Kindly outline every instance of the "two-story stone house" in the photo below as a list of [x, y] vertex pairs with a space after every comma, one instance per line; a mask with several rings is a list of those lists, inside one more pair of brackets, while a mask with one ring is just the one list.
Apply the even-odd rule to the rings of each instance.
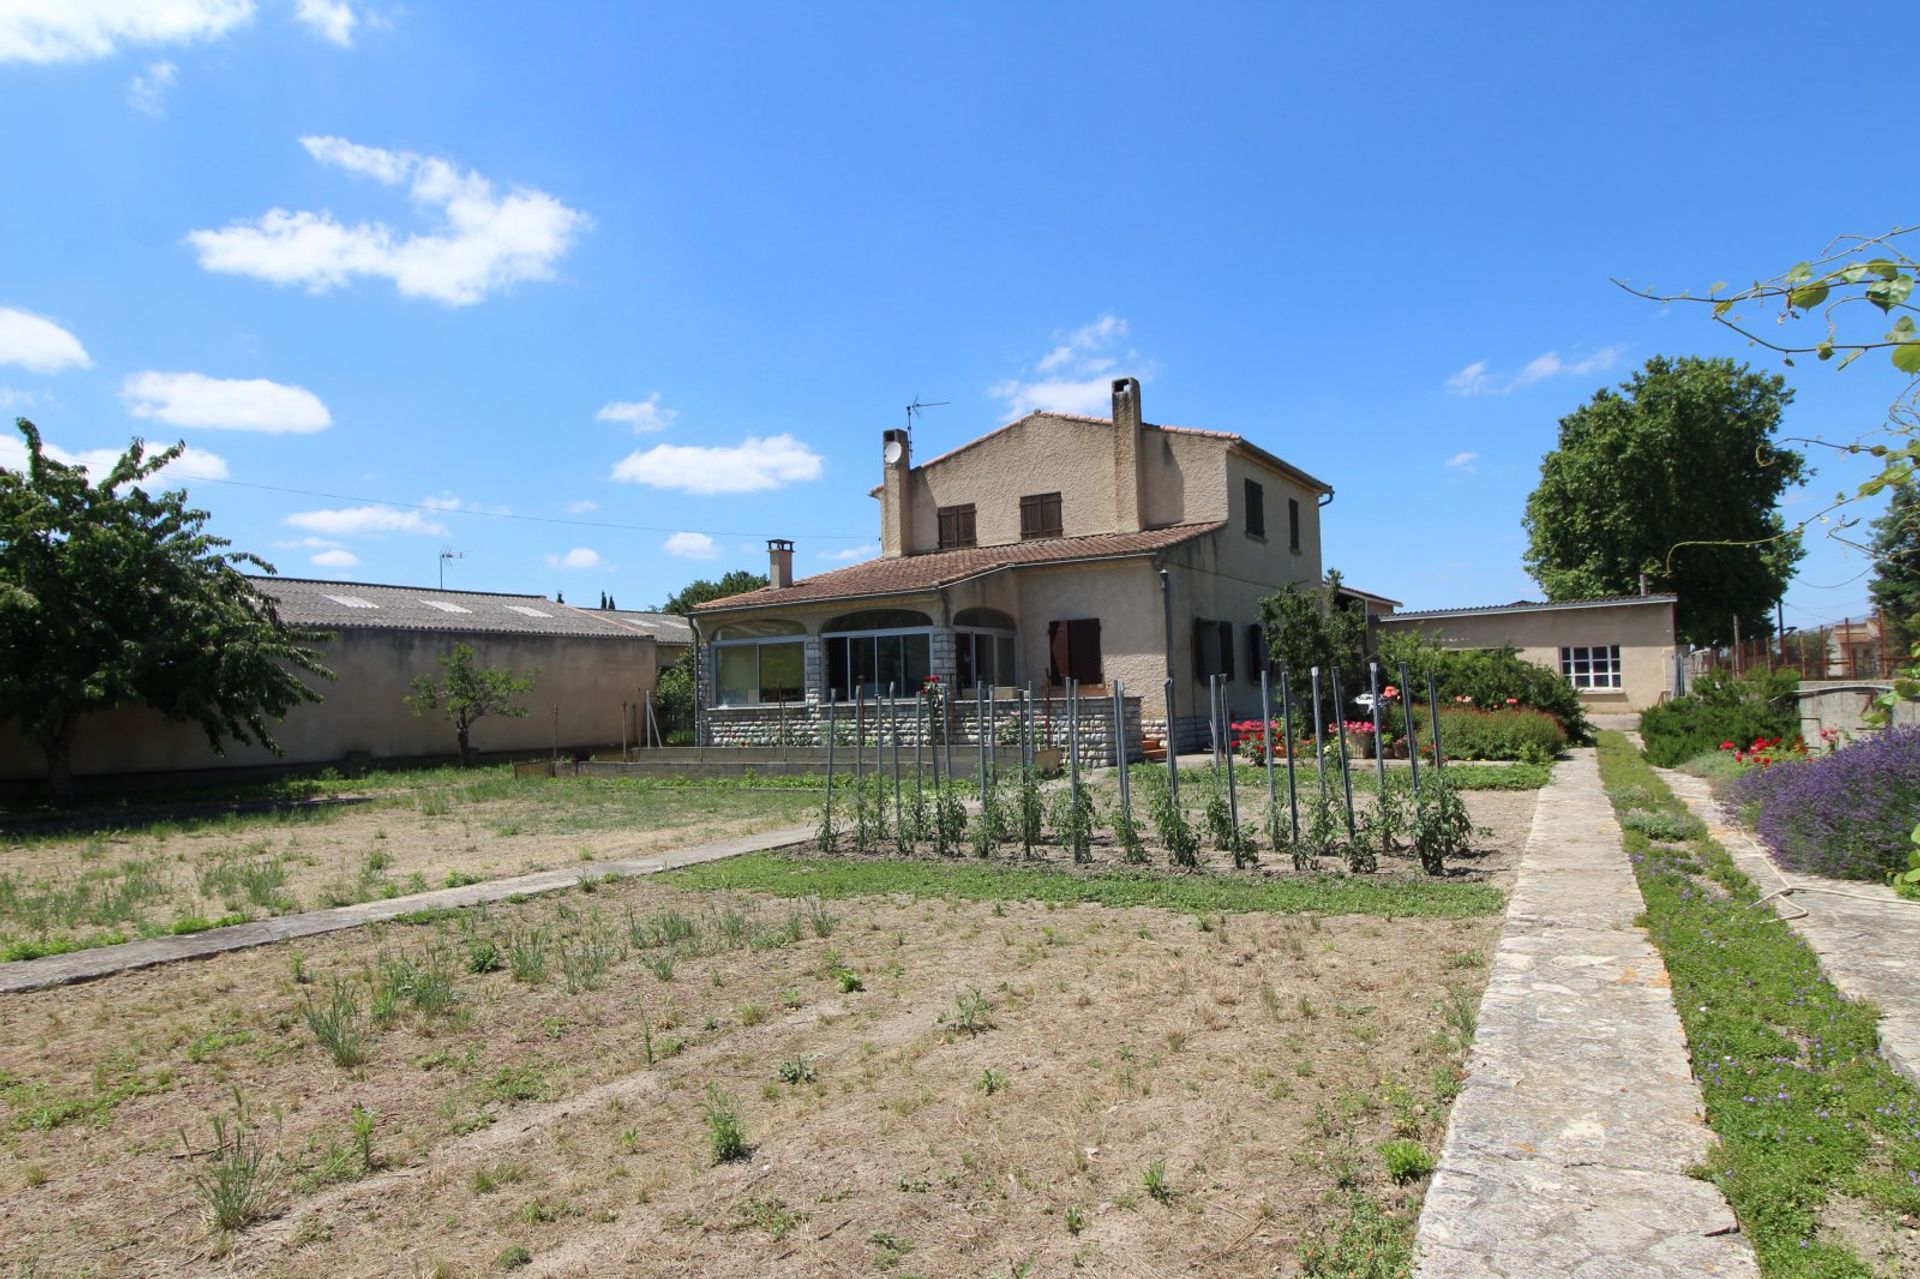
[[1165, 680], [1172, 677], [1178, 744], [1184, 750], [1207, 740], [1207, 676], [1226, 675], [1234, 715], [1257, 714], [1259, 673], [1258, 600], [1286, 584], [1321, 581], [1320, 510], [1333, 488], [1235, 433], [1146, 424], [1136, 379], [1114, 381], [1111, 420], [1039, 411], [917, 466], [905, 431], [884, 431], [880, 558], [795, 581], [790, 541], [770, 542], [770, 586], [698, 606], [693, 617], [699, 634], [703, 742], [766, 740], [766, 724], [812, 725], [824, 700], [916, 695], [927, 675], [938, 675], [965, 703], [976, 685], [1057, 694], [1071, 678], [1093, 693], [1122, 680], [1150, 736], [1165, 734]]

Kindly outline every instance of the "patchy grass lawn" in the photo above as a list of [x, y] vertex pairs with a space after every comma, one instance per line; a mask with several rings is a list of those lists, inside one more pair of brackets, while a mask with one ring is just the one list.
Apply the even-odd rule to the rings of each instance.
[[506, 769], [380, 775], [364, 791], [336, 790], [333, 803], [184, 816], [176, 805], [83, 815], [83, 827], [110, 820], [111, 826], [57, 834], [15, 835], [0, 851], [0, 957], [10, 959], [379, 898], [574, 863], [634, 856], [677, 846], [805, 823], [817, 803], [809, 792], [793, 788], [757, 790], [734, 783], [675, 785], [622, 779], [514, 779]]
[[1871, 1279], [1920, 1273], [1920, 1095], [1879, 1053], [1875, 1009], [1846, 999], [1821, 975], [1814, 952], [1759, 900], [1761, 893], [1620, 733], [1602, 733], [1599, 740], [1602, 778], [1624, 826], [1623, 837], [1647, 903], [1647, 926], [1665, 961], [1718, 1147], [1705, 1171], [1728, 1197], [1768, 1279]]
[[[32, 1273], [318, 1275], [400, 1270], [416, 1274], [892, 1275], [1112, 1273], [1395, 1274], [1454, 1093], [1500, 915], [1312, 914], [1247, 875], [1201, 900], [1181, 895], [1217, 876], [1139, 877], [1120, 895], [1066, 870], [911, 864], [887, 879], [876, 862], [808, 863], [825, 891], [810, 897], [635, 879], [405, 926], [367, 929], [9, 998], [0, 1025], [0, 1225], [10, 1263]], [[743, 861], [739, 884], [787, 894], [788, 862]], [[1493, 844], [1517, 851], [1528, 822], [1502, 813]]]

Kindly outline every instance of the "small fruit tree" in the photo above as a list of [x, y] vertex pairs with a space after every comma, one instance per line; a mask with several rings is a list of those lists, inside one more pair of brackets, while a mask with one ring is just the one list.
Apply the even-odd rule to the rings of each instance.
[[429, 712], [438, 712], [454, 726], [458, 745], [458, 761], [461, 768], [468, 767], [470, 755], [470, 730], [475, 723], [489, 714], [514, 720], [527, 717], [529, 709], [510, 700], [533, 690], [539, 670], [533, 669], [519, 676], [509, 668], [494, 668], [477, 665], [475, 649], [466, 643], [456, 643], [452, 650], [438, 659], [444, 674], [439, 681], [428, 675], [417, 676], [411, 686], [413, 691], [403, 699], [417, 717]]

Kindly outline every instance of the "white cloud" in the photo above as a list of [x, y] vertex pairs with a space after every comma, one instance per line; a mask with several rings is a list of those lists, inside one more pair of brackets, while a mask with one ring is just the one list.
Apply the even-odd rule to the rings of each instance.
[[0, 60], [45, 63], [86, 60], [110, 55], [119, 44], [164, 44], [216, 39], [248, 21], [255, 11], [253, 0], [10, 0], [0, 6]]
[[[1122, 361], [1114, 349], [1129, 333], [1127, 321], [1105, 313], [1094, 322], [1073, 331], [1055, 333], [1056, 344], [1032, 366], [1028, 376], [1005, 379], [988, 388], [991, 395], [1005, 401], [1012, 416], [1019, 417], [1038, 410], [1104, 416], [1110, 411], [1112, 374]], [[1143, 381], [1152, 374], [1151, 364], [1142, 360], [1137, 351], [1127, 350], [1124, 358]]]
[[1447, 388], [1452, 394], [1468, 396], [1490, 393], [1494, 387], [1489, 372], [1489, 363], [1482, 359], [1468, 365], [1448, 379]]
[[335, 540], [312, 536], [302, 538], [277, 540], [273, 544], [277, 549], [328, 549], [341, 547], [343, 544]]
[[1548, 351], [1530, 361], [1513, 377], [1496, 376], [1487, 360], [1475, 361], [1448, 378], [1446, 386], [1450, 393], [1463, 396], [1496, 395], [1507, 394], [1547, 379], [1566, 376], [1588, 376], [1606, 371], [1616, 363], [1622, 350], [1608, 345], [1583, 358], [1569, 361], [1561, 358], [1557, 351]]
[[0, 387], [0, 410], [10, 411], [17, 408], [28, 408], [46, 399], [41, 393], [10, 388]]
[[1460, 469], [1470, 473], [1476, 469], [1472, 464], [1480, 457], [1476, 452], [1468, 451], [1462, 451], [1451, 456], [1445, 461], [1444, 466], [1453, 469]]
[[[181, 456], [153, 476], [162, 486], [175, 485], [194, 480], [219, 480], [228, 478], [230, 473], [228, 462], [218, 455], [189, 447]], [[46, 456], [61, 463], [84, 467], [91, 478], [97, 481], [109, 473], [125, 450], [118, 449], [66, 450], [43, 440], [43, 450]], [[27, 465], [27, 452], [25, 441], [17, 435], [0, 436], [0, 467], [20, 471]], [[158, 450], [150, 446], [149, 455]]]
[[69, 367], [90, 367], [93, 361], [75, 336], [51, 320], [23, 310], [0, 307], [0, 363], [13, 364], [41, 373], [55, 373]]
[[545, 560], [550, 566], [573, 570], [607, 567], [606, 561], [594, 549], [583, 547], [573, 547], [563, 555], [548, 555]]
[[313, 555], [311, 561], [314, 565], [329, 568], [350, 568], [360, 564], [360, 559], [350, 551], [343, 549], [329, 549]]
[[394, 532], [446, 536], [449, 531], [445, 525], [425, 518], [417, 511], [370, 505], [354, 508], [322, 509], [290, 514], [283, 518], [288, 525], [323, 535], [348, 536]]
[[823, 560], [849, 562], [861, 560], [876, 556], [880, 553], [881, 547], [877, 544], [864, 544], [837, 550], [819, 552], [817, 557]]
[[679, 558], [706, 560], [717, 558], [720, 553], [720, 547], [712, 537], [703, 533], [682, 531], [674, 533], [663, 542], [662, 549], [668, 554]]
[[295, 434], [318, 432], [331, 425], [331, 415], [322, 401], [307, 389], [260, 379], [217, 379], [193, 372], [171, 373], [147, 371], [128, 376], [120, 393], [132, 416], [163, 421], [177, 426]]
[[363, 146], [335, 137], [303, 137], [301, 143], [315, 160], [390, 186], [407, 182], [414, 205], [441, 214], [441, 225], [428, 232], [400, 233], [380, 222], [341, 223], [331, 213], [274, 209], [252, 221], [237, 221], [220, 230], [193, 230], [186, 236], [204, 270], [252, 277], [280, 285], [300, 284], [317, 293], [349, 284], [357, 277], [391, 280], [402, 296], [428, 298], [450, 306], [470, 305], [519, 281], [552, 279], [555, 263], [569, 251], [576, 234], [591, 224], [587, 215], [536, 189], [519, 187], [497, 196], [490, 181], [473, 171], [462, 172], [445, 159]]
[[129, 84], [128, 103], [142, 112], [156, 116], [164, 115], [165, 97], [177, 80], [177, 68], [171, 62], [161, 61], [150, 65], [145, 72], [136, 74]]
[[754, 492], [781, 488], [788, 483], [818, 479], [822, 472], [822, 458], [802, 442], [785, 433], [765, 438], [749, 436], [739, 445], [710, 447], [661, 444], [629, 455], [614, 466], [611, 479], [703, 495]]
[[596, 414], [596, 420], [629, 424], [635, 433], [648, 433], [665, 429], [678, 417], [678, 411], [660, 406], [660, 392], [654, 391], [645, 401], [612, 401], [602, 406]]
[[298, 0], [295, 16], [297, 21], [321, 38], [341, 47], [351, 47], [355, 28], [359, 21], [359, 16], [350, 5], [342, 0]]
[[1620, 353], [1618, 347], [1604, 347], [1583, 359], [1572, 361], [1563, 361], [1556, 351], [1549, 351], [1529, 362], [1514, 379], [1514, 387], [1525, 386], [1549, 378], [1561, 376], [1585, 376], [1606, 371], [1612, 367]]
[[578, 500], [566, 503], [564, 509], [570, 514], [585, 514], [599, 510], [599, 504], [591, 500]]

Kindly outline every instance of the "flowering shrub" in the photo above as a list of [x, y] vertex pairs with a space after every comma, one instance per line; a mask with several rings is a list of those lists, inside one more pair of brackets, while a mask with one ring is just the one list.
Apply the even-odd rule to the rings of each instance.
[[1696, 679], [1691, 693], [1641, 713], [1640, 729], [1648, 760], [1656, 766], [1674, 768], [1696, 756], [1717, 750], [1721, 742], [1750, 743], [1758, 739], [1793, 739], [1799, 732], [1799, 715], [1794, 695], [1798, 677], [1792, 672], [1758, 672], [1736, 679], [1719, 672], [1707, 672]]
[[1907, 869], [1915, 813], [1920, 812], [1920, 726], [1889, 729], [1825, 755], [1797, 759], [1786, 757], [1765, 767], [1757, 767], [1731, 785], [1730, 798], [1782, 865], [1790, 869], [1840, 878], [1885, 881], [1890, 874]]
[[1732, 740], [1722, 741], [1719, 750], [1730, 754], [1735, 763], [1751, 767], [1766, 768], [1783, 761], [1801, 761], [1809, 758], [1809, 749], [1803, 736], [1796, 735], [1790, 742], [1781, 737], [1755, 739], [1744, 749]]
[[[1458, 702], [1440, 707], [1441, 747], [1448, 760], [1493, 760], [1544, 763], [1553, 760], [1569, 743], [1568, 733], [1552, 714], [1516, 705], [1483, 710], [1469, 703]], [[1432, 757], [1431, 716], [1427, 708], [1416, 703], [1412, 706], [1421, 754], [1426, 758]], [[1390, 723], [1394, 736], [1404, 737], [1404, 721], [1394, 709]]]
[[1484, 650], [1437, 649], [1431, 641], [1410, 632], [1386, 636], [1380, 645], [1384, 671], [1396, 671], [1400, 660], [1408, 663], [1415, 696], [1424, 695], [1427, 673], [1433, 673], [1442, 705], [1453, 704], [1492, 708], [1511, 706], [1546, 712], [1558, 721], [1570, 742], [1585, 744], [1592, 739], [1579, 694], [1559, 672], [1522, 658], [1516, 649]]

